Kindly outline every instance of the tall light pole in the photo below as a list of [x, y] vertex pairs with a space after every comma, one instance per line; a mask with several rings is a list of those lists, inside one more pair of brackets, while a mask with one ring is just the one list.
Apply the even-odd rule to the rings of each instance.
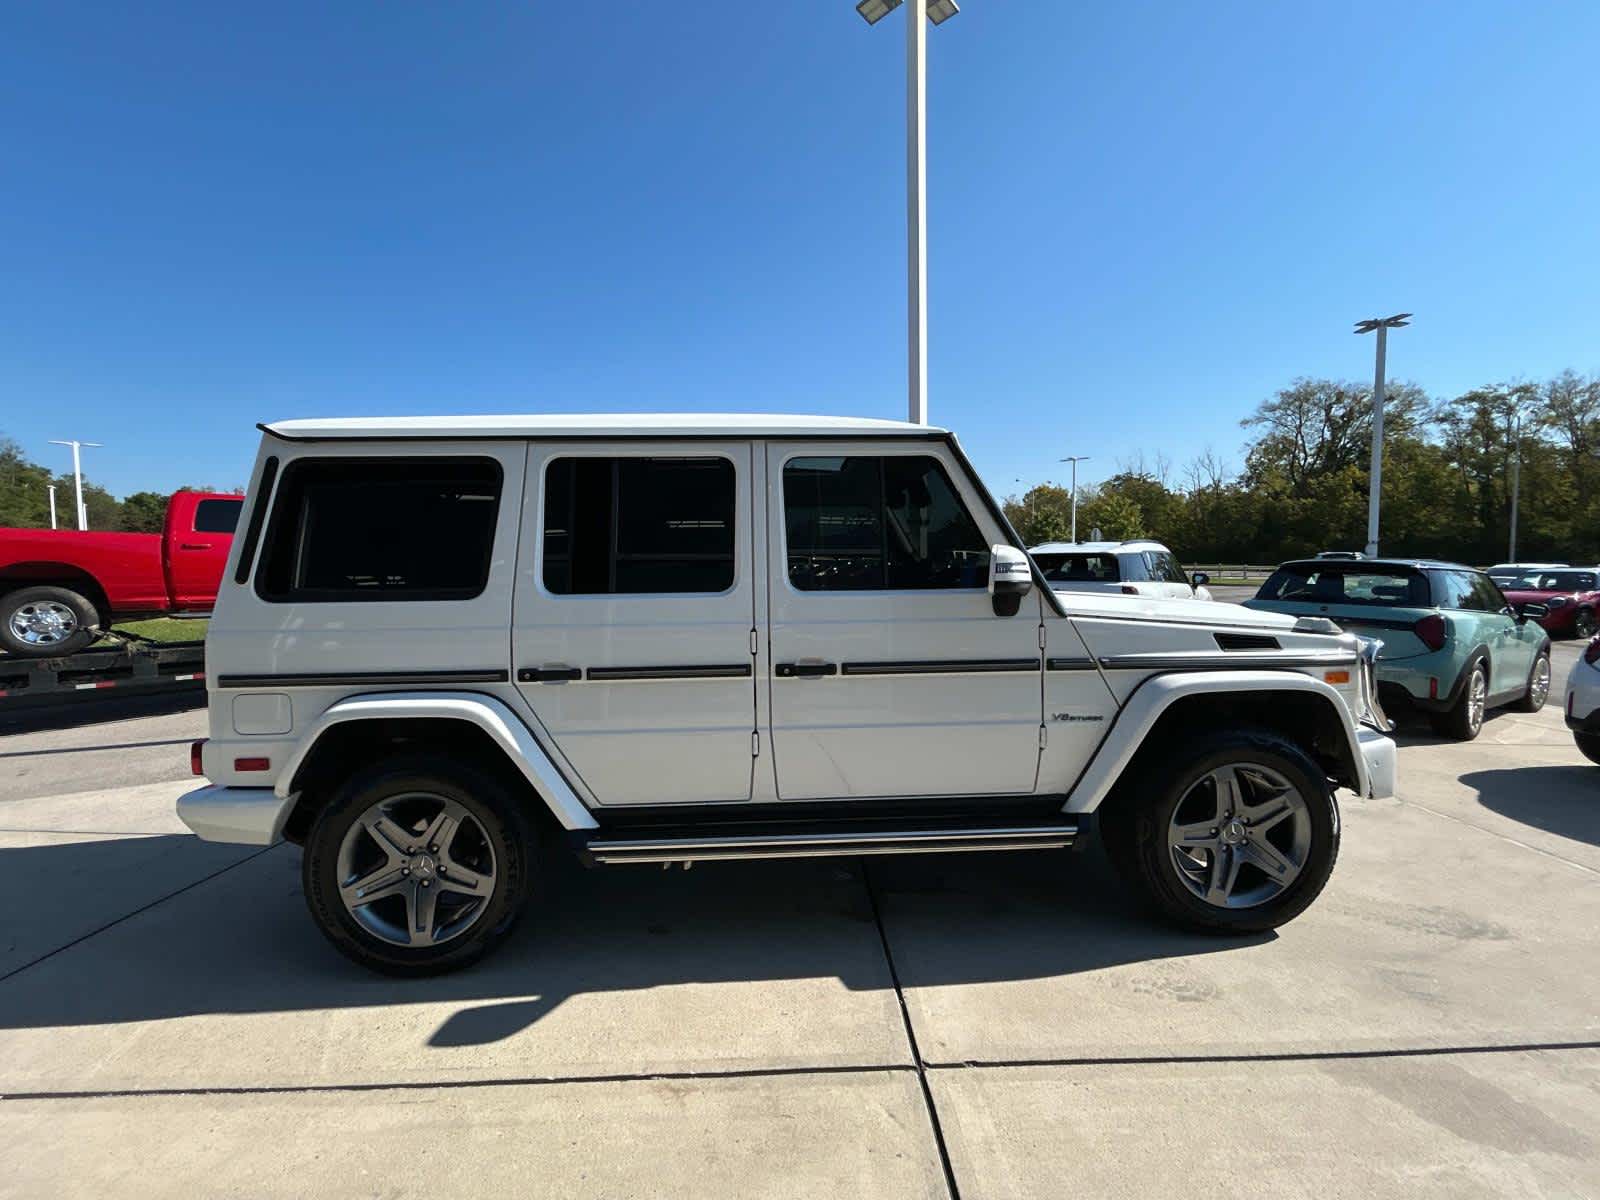
[[87, 530], [86, 510], [84, 505], [80, 451], [82, 447], [101, 447], [101, 443], [85, 442], [74, 440], [51, 440], [51, 444], [58, 444], [72, 447], [73, 467], [75, 483], [77, 524], [79, 531]]
[[51, 529], [58, 528], [56, 497], [56, 486], [50, 483], [47, 487], [49, 504], [50, 522]]
[[1369, 505], [1366, 553], [1370, 558], [1378, 555], [1386, 362], [1386, 335], [1388, 329], [1404, 327], [1409, 324], [1410, 312], [1385, 318], [1367, 319], [1357, 323], [1354, 332], [1360, 334], [1377, 331], [1375, 372], [1372, 453], [1369, 480]]
[[[926, 27], [921, 17], [925, 13], [928, 21], [937, 26], [960, 11], [955, 0], [913, 0], [907, 15], [907, 236], [908, 276], [908, 422], [922, 424], [928, 421], [927, 380], [926, 106]], [[902, 4], [904, 0], [859, 0], [855, 9], [871, 26]]]
[[1077, 543], [1076, 526], [1076, 517], [1078, 500], [1076, 482], [1077, 464], [1081, 461], [1088, 461], [1090, 456], [1071, 456], [1063, 458], [1058, 461], [1071, 463], [1071, 542]]

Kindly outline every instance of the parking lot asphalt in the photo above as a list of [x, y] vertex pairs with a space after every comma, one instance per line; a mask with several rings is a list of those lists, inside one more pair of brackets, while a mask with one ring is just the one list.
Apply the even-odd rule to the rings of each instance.
[[1579, 756], [1561, 722], [1559, 690], [1578, 648], [1557, 644], [1553, 703], [1538, 715], [1495, 714], [1471, 745], [1402, 729], [1400, 798], [1376, 802], [1345, 795], [1342, 857], [1322, 898], [1274, 935], [1235, 941], [1182, 934], [1152, 922], [1119, 887], [1098, 852], [701, 865], [692, 870], [554, 868], [542, 902], [498, 955], [468, 972], [418, 983], [382, 979], [346, 963], [314, 931], [299, 895], [298, 851], [205, 845], [182, 829], [171, 802], [189, 783], [184, 742], [205, 730], [201, 711], [0, 738], [0, 1136], [6, 1148], [0, 1195], [257, 1196], [1151, 1196], [1569, 1196], [1600, 1194], [1600, 770]]

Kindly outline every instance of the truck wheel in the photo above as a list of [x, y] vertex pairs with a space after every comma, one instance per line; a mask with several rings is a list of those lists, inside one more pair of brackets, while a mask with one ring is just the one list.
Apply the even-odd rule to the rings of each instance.
[[1446, 712], [1430, 714], [1430, 722], [1436, 733], [1462, 741], [1474, 740], [1481, 732], [1486, 710], [1488, 677], [1487, 664], [1480, 660], [1473, 665], [1456, 704]]
[[1251, 934], [1278, 927], [1302, 912], [1324, 888], [1337, 856], [1341, 828], [1337, 804], [1325, 772], [1298, 746], [1266, 730], [1235, 730], [1197, 738], [1165, 752], [1140, 775], [1126, 797], [1132, 803], [1130, 852], [1114, 856], [1130, 881], [1167, 918], [1192, 930]]
[[1600, 735], [1577, 732], [1574, 736], [1577, 747], [1581, 753], [1593, 763], [1600, 765]]
[[1528, 685], [1524, 694], [1510, 706], [1515, 710], [1526, 713], [1538, 712], [1543, 708], [1548, 698], [1551, 680], [1551, 666], [1550, 653], [1547, 648], [1537, 656], [1530, 671]]
[[94, 604], [77, 592], [60, 586], [35, 586], [12, 591], [0, 599], [0, 646], [12, 654], [28, 658], [58, 657], [73, 654], [87, 647], [96, 637], [99, 617]]
[[337, 949], [361, 965], [386, 974], [414, 976], [445, 972], [471, 963], [509, 935], [526, 898], [531, 877], [532, 833], [517, 800], [494, 778], [439, 755], [413, 755], [388, 762], [351, 777], [316, 818], [306, 842], [302, 869], [305, 898], [315, 922]]

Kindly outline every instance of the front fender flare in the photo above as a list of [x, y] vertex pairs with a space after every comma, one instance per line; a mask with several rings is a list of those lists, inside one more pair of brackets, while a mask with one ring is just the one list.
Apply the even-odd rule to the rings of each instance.
[[1287, 670], [1175, 672], [1152, 675], [1142, 682], [1119, 712], [1100, 747], [1069, 794], [1064, 813], [1091, 813], [1109, 794], [1164, 712], [1177, 700], [1204, 694], [1287, 692], [1317, 695], [1328, 703], [1343, 728], [1361, 796], [1369, 792], [1371, 783], [1354, 719], [1339, 693], [1329, 684], [1311, 676]]
[[287, 801], [299, 769], [324, 733], [336, 725], [363, 720], [451, 720], [468, 722], [485, 732], [519, 769], [565, 830], [598, 829], [598, 824], [525, 725], [502, 701], [481, 693], [438, 691], [388, 692], [353, 696], [336, 702], [320, 715], [279, 774], [273, 791]]

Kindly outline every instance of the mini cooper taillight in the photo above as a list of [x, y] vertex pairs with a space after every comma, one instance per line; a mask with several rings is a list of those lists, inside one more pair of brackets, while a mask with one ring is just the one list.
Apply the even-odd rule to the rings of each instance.
[[1583, 655], [1584, 661], [1589, 664], [1593, 665], [1600, 661], [1600, 634], [1593, 638], [1586, 648]]
[[200, 739], [192, 742], [190, 746], [190, 767], [192, 775], [201, 777], [204, 773], [202, 758], [203, 749], [207, 739]]
[[1437, 651], [1443, 649], [1447, 639], [1447, 625], [1445, 620], [1440, 614], [1430, 614], [1417, 622], [1413, 628], [1414, 633], [1430, 650]]

